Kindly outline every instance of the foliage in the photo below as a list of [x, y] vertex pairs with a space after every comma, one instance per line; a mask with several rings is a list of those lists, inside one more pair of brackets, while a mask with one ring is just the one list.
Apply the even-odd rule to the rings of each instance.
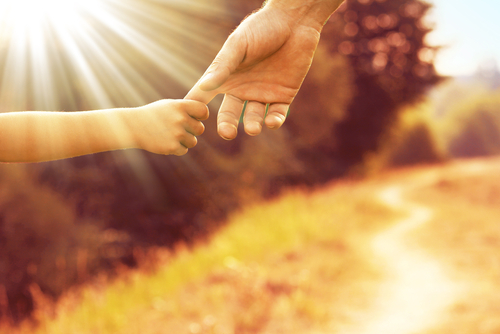
[[41, 289], [46, 295], [54, 297], [59, 295], [77, 282], [83, 282], [88, 274], [93, 274], [104, 266], [104, 257], [101, 253], [104, 243], [100, 236], [100, 228], [93, 221], [83, 221], [77, 217], [68, 202], [50, 188], [42, 186], [32, 180], [22, 168], [14, 168], [10, 165], [1, 165], [0, 179], [0, 288], [5, 290], [9, 305], [9, 309], [0, 309], [0, 317], [9, 316], [15, 320], [21, 318], [33, 308], [30, 288], [34, 284]]
[[446, 149], [439, 140], [438, 129], [431, 113], [434, 107], [429, 100], [417, 105], [403, 109], [397, 120], [388, 132], [381, 139], [381, 146], [379, 151], [369, 156], [366, 163], [367, 168], [367, 172], [374, 172], [385, 168], [405, 166], [426, 163], [434, 163], [444, 161], [449, 157]]
[[500, 154], [500, 100], [497, 92], [493, 91], [492, 92], [473, 96], [459, 104], [455, 105], [452, 109], [447, 112], [445, 117], [441, 120], [442, 124], [441, 130], [448, 150], [450, 155], [456, 157], [472, 157], [493, 155]]
[[[442, 79], [434, 71], [433, 61], [437, 48], [428, 46], [424, 38], [431, 29], [423, 22], [430, 5], [424, 2], [415, 0], [386, 1], [382, 0], [347, 0], [324, 27], [321, 42], [312, 68], [291, 107], [291, 115], [284, 126], [289, 135], [291, 147], [306, 174], [284, 176], [288, 183], [318, 183], [344, 174], [352, 167], [364, 162], [366, 155], [380, 149], [381, 139], [394, 124], [403, 108], [422, 99], [429, 89]], [[240, 5], [232, 1], [233, 10], [240, 8], [240, 13], [247, 13], [249, 7], [258, 8], [261, 2], [256, 0]], [[243, 16], [235, 16], [237, 22]]]
[[[343, 53], [348, 57], [355, 72], [356, 93], [348, 109], [347, 116], [335, 129], [339, 138], [339, 148], [333, 153], [348, 164], [360, 163], [367, 152], [373, 152], [377, 150], [380, 141], [378, 140], [391, 125], [402, 106], [418, 101], [429, 88], [439, 81], [432, 64], [435, 49], [425, 44], [425, 37], [431, 29], [425, 25], [423, 20], [430, 6], [425, 2], [409, 0], [385, 1], [360, 0], [356, 1], [348, 1], [332, 19], [334, 23], [330, 29], [326, 25], [325, 38], [332, 38], [331, 51]], [[342, 26], [335, 29], [334, 26]]]

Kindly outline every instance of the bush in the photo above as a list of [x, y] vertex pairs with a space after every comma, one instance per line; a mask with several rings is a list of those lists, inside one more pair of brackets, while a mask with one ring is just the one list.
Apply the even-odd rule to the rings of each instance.
[[446, 151], [439, 142], [435, 127], [435, 123], [430, 112], [432, 106], [428, 103], [423, 103], [417, 106], [405, 108], [400, 114], [399, 119], [381, 140], [379, 152], [371, 155], [367, 160], [366, 167], [368, 173], [389, 167], [397, 167], [429, 163], [434, 163], [443, 161], [447, 159], [447, 155]]
[[443, 122], [443, 135], [445, 139], [449, 153], [454, 157], [471, 157], [495, 155], [500, 154], [500, 99], [497, 92], [479, 95], [474, 97], [458, 106], [453, 110], [448, 112], [448, 115]]
[[0, 313], [0, 317], [9, 316], [16, 321], [32, 311], [33, 303], [29, 286], [34, 283], [47, 295], [54, 298], [73, 285], [84, 281], [113, 260], [114, 255], [109, 252], [112, 240], [104, 238], [105, 234], [101, 232], [101, 228], [96, 221], [83, 220], [78, 217], [71, 203], [53, 190], [34, 182], [26, 171], [23, 165], [0, 165], [0, 289], [6, 291], [9, 307], [9, 315]]

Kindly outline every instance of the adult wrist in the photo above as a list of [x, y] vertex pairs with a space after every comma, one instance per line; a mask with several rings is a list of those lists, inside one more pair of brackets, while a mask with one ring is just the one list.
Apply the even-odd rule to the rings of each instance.
[[293, 20], [299, 23], [312, 26], [318, 30], [320, 30], [332, 14], [340, 5], [345, 0], [267, 0], [264, 4], [263, 8], [276, 9], [283, 11]]

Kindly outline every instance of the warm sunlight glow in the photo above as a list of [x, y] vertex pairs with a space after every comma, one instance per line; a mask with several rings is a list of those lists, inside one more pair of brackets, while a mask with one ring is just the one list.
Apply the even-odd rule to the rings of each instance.
[[[47, 110], [66, 111], [138, 106], [164, 98], [183, 98], [213, 58], [227, 36], [228, 25], [224, 26], [220, 22], [229, 22], [229, 15], [222, 0], [0, 0], [0, 112], [35, 110]], [[126, 156], [139, 179], [148, 187], [157, 183], [146, 178], [152, 174], [146, 162], [136, 153], [128, 152]]]
[[0, 3], [0, 12], [2, 16], [2, 20], [5, 24], [4, 28], [11, 29], [19, 38], [28, 37], [35, 37], [39, 31], [50, 25], [60, 28], [73, 29], [77, 28], [82, 24], [80, 15], [86, 12], [98, 12], [100, 9], [99, 5], [103, 2], [98, 0], [87, 0], [83, 1], [75, 0], [2, 0]]
[[[201, 74], [203, 68], [223, 41], [223, 35], [217, 36], [216, 17], [219, 21], [227, 15], [218, 1], [198, 0], [175, 1], [170, 0], [0, 0], [0, 111], [25, 110], [76, 110], [138, 105], [162, 98], [181, 98]], [[203, 24], [199, 24], [199, 17], [204, 17]]]

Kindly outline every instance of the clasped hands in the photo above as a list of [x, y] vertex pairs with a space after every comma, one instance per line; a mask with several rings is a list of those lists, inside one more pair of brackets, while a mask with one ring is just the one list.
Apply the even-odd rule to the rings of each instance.
[[204, 132], [203, 120], [207, 120], [209, 113], [206, 105], [218, 94], [225, 94], [218, 115], [217, 130], [221, 137], [230, 140], [237, 136], [238, 123], [245, 104], [246, 108], [243, 120], [245, 131], [251, 135], [259, 135], [264, 124], [269, 128], [278, 129], [285, 121], [289, 107], [300, 87], [310, 67], [323, 24], [343, 0], [268, 0], [264, 8], [247, 17], [229, 37], [208, 69], [183, 100], [160, 100], [140, 107], [107, 109], [77, 112], [47, 112], [43, 111], [6, 113], [0, 114], [0, 162], [38, 162], [62, 159], [100, 152], [134, 148], [146, 150], [153, 153], [182, 155], [197, 144], [197, 137]]

